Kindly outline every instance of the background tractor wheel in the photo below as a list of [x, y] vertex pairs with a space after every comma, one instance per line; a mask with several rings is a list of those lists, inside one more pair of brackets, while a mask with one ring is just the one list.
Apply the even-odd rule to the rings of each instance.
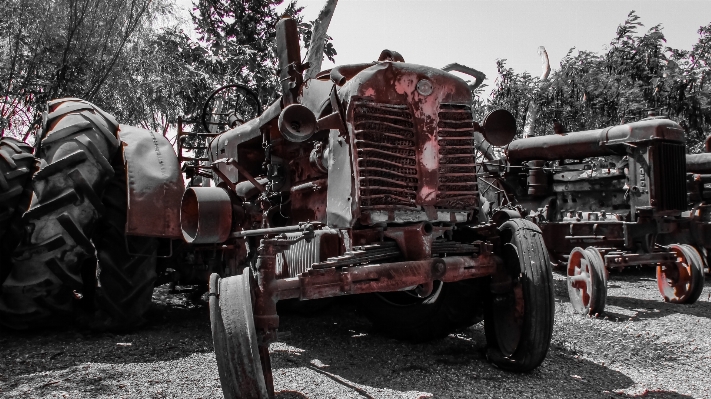
[[576, 313], [583, 315], [592, 315], [601, 314], [604, 310], [607, 294], [607, 284], [606, 271], [603, 258], [597, 249], [593, 247], [585, 249], [577, 247], [572, 250], [568, 261], [567, 270], [567, 283], [570, 301]]
[[398, 339], [419, 342], [444, 337], [455, 329], [468, 327], [481, 321], [482, 316], [480, 280], [474, 279], [451, 283], [443, 283], [435, 280], [433, 292], [428, 296], [423, 298], [419, 297], [413, 292], [400, 292], [380, 293], [364, 295], [360, 302], [360, 306], [366, 316], [373, 324], [376, 329], [388, 335]]
[[32, 147], [25, 143], [10, 137], [0, 137], [0, 283], [2, 283], [10, 272], [11, 258], [12, 252], [19, 243], [22, 233], [22, 214], [29, 208], [32, 192], [30, 185], [31, 177], [35, 170], [37, 162], [32, 153]]
[[[494, 276], [512, 279], [512, 289], [494, 293], [489, 296], [485, 310], [485, 332], [488, 348], [487, 357], [498, 367], [509, 371], [522, 372], [530, 371], [542, 363], [547, 353], [552, 335], [554, 316], [554, 295], [551, 263], [539, 228], [531, 222], [523, 219], [512, 219], [500, 225], [502, 254], [507, 276]], [[497, 286], [497, 291], [503, 289]]]
[[103, 330], [125, 330], [137, 327], [144, 323], [143, 317], [150, 307], [152, 300], [152, 295], [157, 275], [156, 258], [158, 245], [157, 238], [129, 236], [125, 235], [128, 202], [127, 191], [127, 177], [123, 154], [118, 153], [114, 162], [115, 177], [109, 182], [102, 200], [105, 210], [103, 216], [98, 222], [92, 241], [96, 247], [98, 261], [96, 277], [98, 282], [94, 296], [98, 311], [89, 322], [92, 329]]
[[673, 244], [669, 246], [670, 250], [676, 254], [678, 258], [678, 264], [657, 266], [657, 278], [658, 288], [663, 297], [665, 302], [685, 304], [692, 304], [696, 302], [703, 290], [705, 277], [703, 267], [703, 261], [697, 250], [693, 246], [686, 244]]
[[33, 176], [32, 187], [35, 195], [30, 208], [23, 217], [26, 231], [14, 255], [12, 270], [3, 284], [0, 299], [0, 323], [8, 327], [21, 329], [34, 326], [65, 325], [72, 314], [76, 299], [81, 298], [87, 287], [82, 277], [82, 270], [92, 270], [95, 265], [95, 249], [90, 239], [97, 221], [105, 209], [100, 197], [114, 172], [110, 162], [120, 145], [116, 135], [118, 125], [113, 118], [94, 105], [78, 99], [61, 99], [49, 102], [49, 109], [37, 156], [47, 164]]

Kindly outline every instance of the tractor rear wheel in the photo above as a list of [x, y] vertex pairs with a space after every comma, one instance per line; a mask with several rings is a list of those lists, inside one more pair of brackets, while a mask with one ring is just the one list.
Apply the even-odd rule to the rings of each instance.
[[373, 324], [375, 329], [395, 338], [409, 341], [420, 342], [444, 337], [456, 329], [469, 327], [481, 321], [482, 317], [480, 279], [475, 279], [451, 283], [434, 282], [434, 288], [431, 294], [425, 297], [419, 297], [416, 293], [409, 291], [369, 294], [363, 296], [360, 302], [360, 306], [366, 316]]
[[90, 239], [97, 221], [105, 209], [100, 199], [108, 181], [114, 174], [110, 161], [120, 146], [116, 134], [118, 125], [113, 118], [94, 105], [78, 99], [61, 99], [49, 102], [49, 112], [37, 155], [46, 164], [33, 177], [32, 186], [35, 196], [23, 219], [27, 230], [13, 256], [14, 263], [8, 278], [4, 281], [0, 298], [0, 323], [8, 327], [18, 329], [41, 326], [66, 324], [72, 314], [76, 298], [81, 298], [86, 289], [82, 276], [82, 269], [95, 266], [95, 249]]
[[539, 228], [531, 222], [523, 219], [511, 219], [500, 226], [499, 230], [505, 271], [498, 277], [511, 282], [509, 289], [504, 285], [491, 287], [493, 292], [489, 295], [485, 309], [485, 333], [488, 347], [487, 358], [501, 369], [518, 372], [530, 371], [540, 365], [546, 356], [552, 336], [554, 317], [554, 292], [550, 259]]
[[211, 325], [214, 347], [223, 394], [226, 399], [252, 398], [259, 399], [266, 399], [273, 396], [272, 374], [267, 346], [258, 345], [257, 337], [253, 314], [250, 271], [247, 267], [242, 274], [221, 279], [217, 274], [211, 274], [209, 286], [209, 304]]
[[145, 321], [143, 317], [150, 307], [155, 282], [157, 278], [157, 253], [158, 243], [156, 238], [125, 236], [125, 229], [128, 209], [127, 178], [123, 154], [118, 153], [113, 163], [116, 175], [108, 184], [102, 200], [105, 210], [102, 218], [98, 221], [96, 230], [92, 238], [98, 258], [96, 278], [98, 283], [94, 295], [97, 311], [89, 322], [89, 327], [95, 330], [128, 330], [142, 325]]
[[25, 143], [10, 137], [0, 137], [0, 283], [2, 283], [10, 272], [11, 258], [12, 252], [19, 243], [22, 232], [22, 215], [29, 207], [32, 194], [30, 183], [31, 177], [35, 170], [37, 162], [32, 153], [32, 147]]

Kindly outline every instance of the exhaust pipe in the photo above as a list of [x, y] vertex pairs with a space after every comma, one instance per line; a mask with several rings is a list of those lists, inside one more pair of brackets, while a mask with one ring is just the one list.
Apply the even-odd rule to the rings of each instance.
[[290, 105], [296, 103], [300, 88], [303, 83], [303, 73], [305, 68], [301, 63], [299, 36], [297, 28], [297, 23], [294, 19], [288, 18], [283, 18], [276, 24], [276, 35], [277, 55], [279, 62], [279, 75], [282, 86], [282, 107], [285, 108]]

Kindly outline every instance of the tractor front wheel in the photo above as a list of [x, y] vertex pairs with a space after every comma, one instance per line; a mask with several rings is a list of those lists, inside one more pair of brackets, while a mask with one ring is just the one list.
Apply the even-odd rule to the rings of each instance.
[[211, 275], [209, 285], [209, 303], [212, 334], [219, 375], [224, 396], [227, 399], [249, 398], [266, 399], [273, 396], [272, 375], [268, 350], [267, 346], [258, 344], [253, 315], [250, 271], [247, 267], [242, 274], [222, 279], [216, 274]]
[[485, 308], [485, 333], [488, 347], [487, 358], [500, 368], [510, 371], [521, 372], [529, 371], [540, 365], [546, 356], [552, 336], [554, 317], [554, 296], [551, 264], [540, 230], [535, 224], [523, 219], [513, 219], [506, 222], [499, 227], [502, 249], [500, 254], [504, 262], [504, 269], [495, 276]]

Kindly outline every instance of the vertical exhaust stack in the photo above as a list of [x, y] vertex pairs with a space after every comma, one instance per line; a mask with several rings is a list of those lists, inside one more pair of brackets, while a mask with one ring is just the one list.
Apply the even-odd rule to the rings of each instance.
[[296, 100], [299, 94], [300, 87], [303, 83], [303, 78], [302, 74], [305, 66], [301, 64], [299, 36], [297, 28], [297, 22], [291, 18], [283, 18], [277, 23], [276, 30], [276, 35], [277, 55], [279, 62], [279, 75], [282, 86], [282, 107], [286, 107], [297, 102]]

